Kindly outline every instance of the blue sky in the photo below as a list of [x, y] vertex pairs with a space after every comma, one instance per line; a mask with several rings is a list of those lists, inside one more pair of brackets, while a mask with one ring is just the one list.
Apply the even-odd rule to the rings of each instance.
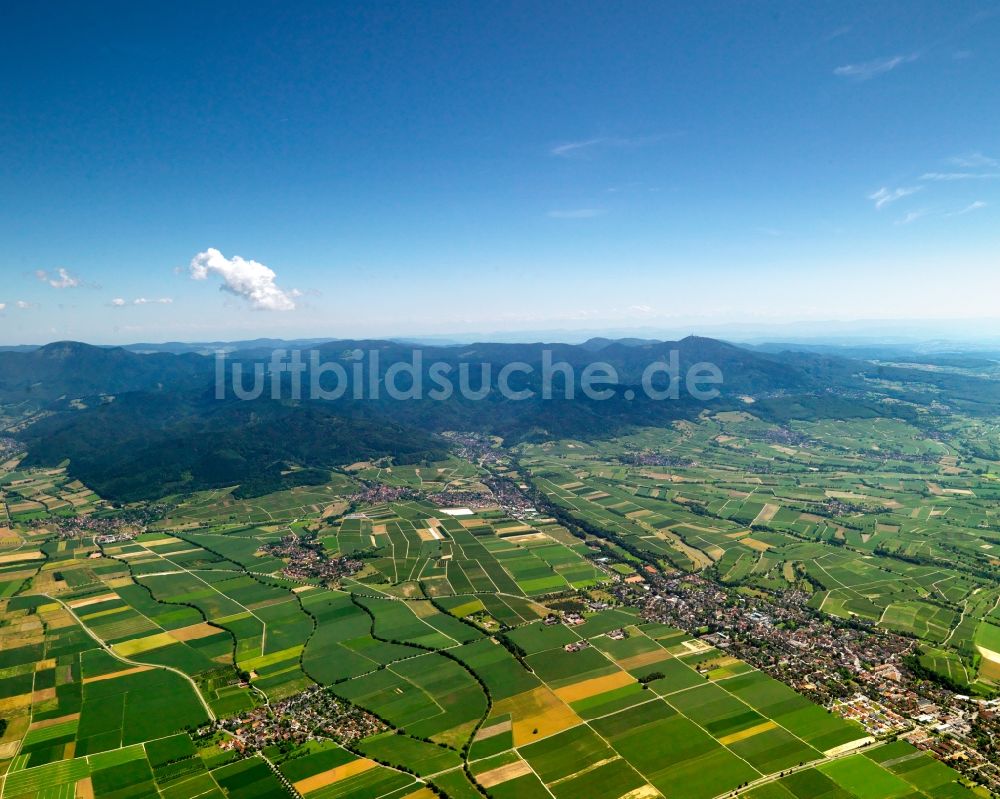
[[0, 344], [68, 338], [111, 342], [295, 336], [366, 336], [614, 327], [702, 327], [728, 322], [999, 317], [1000, 253], [1000, 3], [352, 3], [324, 4], [20, 4], [9, 8], [0, 41], [0, 118]]

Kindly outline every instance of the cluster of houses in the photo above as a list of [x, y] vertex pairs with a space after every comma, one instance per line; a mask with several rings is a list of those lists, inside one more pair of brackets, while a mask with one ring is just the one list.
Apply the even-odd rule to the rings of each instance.
[[223, 731], [227, 734], [219, 745], [221, 749], [242, 752], [259, 751], [269, 746], [286, 744], [297, 745], [310, 740], [329, 739], [343, 744], [377, 734], [388, 728], [376, 717], [339, 699], [330, 691], [319, 686], [315, 686], [275, 703], [259, 706], [232, 717], [219, 720], [199, 731], [203, 735]]
[[770, 674], [821, 704], [861, 723], [872, 736], [900, 736], [940, 758], [993, 791], [1000, 794], [1000, 701], [988, 701], [965, 696], [910, 672], [906, 659], [913, 655], [917, 642], [858, 620], [841, 620], [822, 615], [807, 606], [808, 595], [794, 590], [775, 595], [751, 595], [728, 589], [698, 575], [676, 574], [647, 576], [647, 591], [621, 581], [612, 588], [619, 601], [641, 608], [644, 618], [680, 628]]
[[353, 504], [378, 505], [418, 498], [421, 495], [412, 488], [393, 486], [382, 483], [366, 483], [361, 490], [349, 496], [348, 500]]
[[836, 702], [830, 707], [841, 716], [859, 722], [871, 736], [878, 738], [906, 731], [912, 728], [910, 721], [896, 713], [880, 702], [874, 700], [862, 693], [858, 693], [849, 699]]
[[10, 458], [23, 452], [25, 446], [18, 441], [10, 437], [0, 436], [0, 461], [5, 461]]
[[353, 575], [365, 568], [362, 561], [345, 557], [329, 557], [322, 545], [313, 541], [293, 534], [282, 537], [279, 541], [264, 545], [261, 550], [286, 562], [282, 575], [291, 580], [312, 580], [316, 579], [329, 583], [338, 583], [343, 577]]
[[[96, 542], [109, 544], [132, 540], [139, 534], [147, 531], [150, 525], [163, 517], [163, 509], [157, 505], [140, 508], [131, 508], [125, 511], [116, 512], [112, 515], [100, 515], [91, 513], [62, 517], [55, 521], [57, 533], [61, 539], [74, 539], [94, 535]], [[54, 522], [51, 518], [41, 522], [49, 526]]]

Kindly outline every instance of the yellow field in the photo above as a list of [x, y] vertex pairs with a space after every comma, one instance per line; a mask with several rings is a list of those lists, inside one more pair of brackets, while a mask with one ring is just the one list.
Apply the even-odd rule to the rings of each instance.
[[455, 607], [451, 611], [452, 614], [459, 617], [463, 617], [473, 613], [479, 612], [485, 610], [485, 607], [481, 601], [477, 599]]
[[511, 714], [514, 746], [521, 746], [539, 738], [551, 735], [582, 723], [582, 719], [547, 687], [542, 686], [497, 702], [494, 706], [495, 715]]
[[30, 706], [32, 701], [32, 695], [28, 693], [24, 694], [0, 699], [0, 712], [6, 712]]
[[74, 610], [107, 601], [118, 599], [118, 595], [114, 593], [106, 593], [100, 595], [67, 602], [68, 606]]
[[76, 623], [71, 614], [60, 605], [56, 605], [54, 610], [48, 611], [43, 611], [39, 608], [38, 613], [49, 630], [52, 630], [75, 626]]
[[87, 615], [85, 620], [88, 624], [92, 623], [94, 619], [102, 618], [107, 616], [119, 614], [127, 612], [132, 609], [128, 606], [123, 606], [118, 608], [114, 608]]
[[777, 727], [777, 723], [773, 721], [768, 721], [755, 726], [723, 737], [718, 739], [721, 744], [726, 745], [738, 742], [768, 731]]
[[662, 795], [653, 785], [646, 784], [623, 795], [620, 799], [661, 799]]
[[109, 680], [128, 675], [151, 670], [153, 666], [136, 666], [107, 674], [84, 678], [83, 683], [85, 685], [97, 682]]
[[349, 777], [357, 775], [376, 767], [377, 765], [374, 761], [362, 758], [320, 773], [294, 783], [294, 788], [301, 794], [307, 794]]
[[527, 532], [537, 532], [531, 526], [522, 524], [518, 525], [512, 526], [496, 530], [497, 535], [502, 537]]
[[556, 695], [567, 703], [577, 701], [620, 688], [637, 680], [623, 670], [609, 675], [584, 680], [555, 690]]
[[524, 543], [549, 539], [549, 536], [544, 533], [535, 531], [537, 532], [507, 536], [506, 540], [515, 543]]
[[22, 540], [19, 534], [7, 527], [0, 526], [0, 545], [6, 546], [20, 544]]
[[321, 517], [325, 519], [331, 516], [338, 515], [348, 508], [348, 504], [343, 502], [335, 502], [326, 506], [323, 510]]
[[0, 564], [3, 564], [28, 560], [38, 560], [46, 558], [41, 551], [29, 551], [27, 552], [17, 552], [0, 555]]
[[415, 601], [407, 603], [407, 605], [417, 618], [423, 619], [433, 616], [439, 612], [429, 601]]
[[760, 523], [770, 522], [780, 509], [781, 506], [776, 504], [766, 503], [756, 518], [755, 522]]
[[176, 639], [166, 632], [126, 641], [116, 644], [112, 647], [115, 652], [123, 656], [127, 657], [138, 654], [175, 643]]
[[727, 669], [732, 666], [743, 664], [739, 659], [726, 655], [707, 662], [701, 662], [698, 666], [706, 671], [723, 670]]
[[179, 641], [196, 640], [214, 635], [223, 631], [219, 628], [213, 626], [206, 622], [202, 622], [170, 631], [170, 635]]
[[653, 651], [635, 655], [616, 661], [621, 668], [628, 670], [661, 662], [672, 658], [673, 656], [664, 649], [659, 649]]
[[182, 540], [171, 536], [166, 536], [154, 540], [140, 541], [141, 545], [150, 548], [154, 548], [179, 543], [183, 543]]
[[753, 549], [760, 552], [767, 552], [771, 547], [771, 545], [753, 538], [748, 537], [740, 540], [740, 543]]
[[510, 720], [507, 720], [481, 727], [477, 732], [474, 740], [478, 741], [498, 735], [511, 730], [513, 725]]
[[859, 748], [875, 741], [875, 738], [866, 735], [865, 737], [848, 742], [824, 751], [824, 756], [830, 758]]
[[1000, 653], [987, 649], [981, 646], [976, 646], [982, 657], [980, 664], [979, 677], [994, 682], [1000, 682]]
[[498, 767], [483, 773], [476, 775], [476, 781], [485, 788], [489, 789], [491, 787], [526, 775], [532, 773], [530, 766], [523, 760], [519, 760], [512, 763]]

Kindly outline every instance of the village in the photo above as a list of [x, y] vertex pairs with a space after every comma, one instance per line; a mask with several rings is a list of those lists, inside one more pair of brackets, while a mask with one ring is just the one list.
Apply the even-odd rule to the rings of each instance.
[[342, 557], [329, 557], [322, 545], [306, 537], [293, 534], [289, 534], [282, 537], [280, 541], [264, 545], [261, 551], [287, 561], [282, 573], [286, 578], [294, 580], [320, 580], [329, 584], [338, 584], [342, 578], [355, 574], [364, 568], [363, 562], [357, 559]]
[[15, 439], [5, 436], [0, 436], [0, 461], [4, 461], [17, 455], [24, 452], [24, 445]]
[[643, 583], [621, 581], [612, 589], [619, 602], [640, 608], [644, 618], [678, 627], [766, 672], [836, 713], [859, 722], [874, 739], [901, 738], [929, 752], [996, 793], [1000, 791], [1000, 768], [996, 763], [996, 747], [1000, 737], [1000, 700], [981, 700], [962, 695], [914, 674], [906, 664], [918, 642], [860, 621], [823, 617], [806, 605], [807, 595], [794, 591], [772, 596], [750, 595], [720, 586], [698, 575], [645, 573]]
[[[154, 505], [130, 508], [109, 514], [85, 514], [63, 517], [56, 522], [58, 535], [62, 539], [69, 539], [93, 536], [96, 544], [110, 544], [131, 540], [141, 533], [146, 532], [149, 526], [163, 516], [163, 508]], [[52, 526], [50, 522], [45, 526]]]
[[275, 703], [261, 705], [229, 718], [219, 720], [198, 730], [198, 736], [208, 736], [222, 730], [226, 735], [219, 745], [222, 750], [231, 750], [248, 754], [274, 745], [291, 747], [310, 740], [327, 739], [344, 744], [377, 734], [388, 728], [376, 717], [338, 698], [329, 689], [315, 686]]

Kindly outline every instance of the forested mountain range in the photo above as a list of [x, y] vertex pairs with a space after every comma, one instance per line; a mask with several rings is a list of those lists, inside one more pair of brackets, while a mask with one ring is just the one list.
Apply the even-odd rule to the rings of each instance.
[[[415, 348], [397, 342], [370, 340], [328, 342], [314, 346], [319, 363], [340, 364], [347, 381], [338, 399], [310, 399], [311, 370], [303, 372], [301, 398], [295, 400], [289, 375], [283, 375], [279, 399], [272, 399], [269, 381], [261, 397], [248, 402], [235, 397], [228, 376], [224, 398], [216, 392], [217, 363], [213, 357], [190, 352], [145, 354], [72, 342], [50, 344], [34, 350], [0, 352], [0, 401], [29, 452], [28, 464], [50, 465], [69, 459], [70, 471], [100, 493], [120, 501], [156, 497], [179, 491], [239, 484], [245, 496], [316, 479], [340, 464], [389, 456], [399, 463], [441, 458], [446, 444], [437, 434], [449, 430], [474, 430], [503, 436], [507, 441], [602, 437], [643, 425], [663, 425], [680, 418], [694, 418], [705, 409], [746, 409], [771, 420], [892, 416], [914, 420], [945, 402], [970, 414], [1000, 400], [1000, 384], [988, 375], [904, 365], [889, 366], [824, 353], [750, 350], [708, 338], [689, 337], [676, 342], [595, 339], [582, 344], [483, 344], [420, 347], [423, 399], [394, 399], [386, 394], [386, 373], [393, 364], [413, 364]], [[723, 375], [718, 397], [705, 403], [681, 391], [678, 399], [650, 400], [641, 387], [643, 372], [651, 362], [667, 361], [675, 351], [681, 378], [697, 363], [713, 363]], [[577, 387], [570, 401], [558, 372], [551, 400], [542, 396], [543, 359], [569, 364], [578, 382], [584, 369], [597, 360], [613, 367], [619, 378], [612, 399], [589, 399]], [[276, 342], [262, 341], [229, 355], [225, 365], [240, 364], [248, 387], [255, 367], [266, 373]], [[478, 388], [483, 364], [488, 365], [494, 388], [483, 399], [467, 398], [459, 389], [458, 374], [464, 363], [471, 388]], [[516, 363], [527, 365], [511, 374], [511, 389], [532, 391], [530, 399], [511, 399], [495, 388], [501, 368]], [[455, 391], [445, 399], [430, 399], [432, 363], [447, 371]], [[404, 369], [392, 381], [401, 390], [413, 388], [410, 374]], [[666, 376], [658, 371], [653, 386], [665, 390]], [[360, 385], [354, 380], [354, 366], [366, 367]]]

